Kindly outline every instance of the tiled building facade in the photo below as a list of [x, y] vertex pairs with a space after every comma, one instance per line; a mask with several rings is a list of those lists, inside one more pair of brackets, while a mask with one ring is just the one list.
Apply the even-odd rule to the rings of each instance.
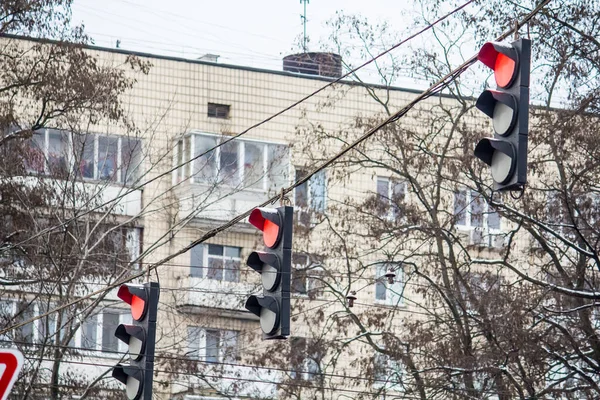
[[[385, 109], [375, 98], [388, 98], [385, 105], [393, 110], [402, 106], [417, 94], [398, 88], [373, 88], [373, 94], [357, 83], [338, 83], [230, 142], [211, 150], [225, 139], [259, 123], [329, 83], [332, 79], [140, 54], [139, 58], [152, 64], [149, 74], [135, 74], [136, 85], [123, 99], [126, 111], [140, 131], [134, 135], [117, 126], [92, 125], [83, 141], [62, 131], [46, 130], [34, 138], [38, 150], [48, 162], [30, 165], [31, 170], [42, 175], [51, 168], [79, 169], [86, 194], [100, 184], [100, 203], [123, 194], [112, 212], [136, 225], [123, 234], [128, 253], [136, 262], [130, 267], [138, 271], [178, 252], [210, 230], [274, 196], [346, 145], [335, 133], [344, 131], [350, 138], [361, 133], [359, 121], [383, 116]], [[298, 398], [308, 398], [328, 381], [322, 397], [337, 399], [402, 392], [405, 367], [358, 340], [336, 355], [338, 366], [330, 373], [331, 354], [311, 347], [315, 333], [338, 342], [354, 333], [326, 331], [328, 316], [316, 324], [313, 319], [317, 311], [327, 316], [350, 312], [345, 297], [351, 289], [359, 291], [354, 313], [364, 315], [375, 309], [390, 310], [419, 319], [418, 286], [410, 287], [397, 254], [386, 253], [387, 248], [357, 238], [362, 231], [366, 238], [370, 226], [358, 225], [346, 244], [364, 251], [357, 260], [335, 256], [323, 266], [332, 233], [344, 220], [355, 221], [355, 215], [344, 214], [354, 205], [376, 199], [372, 214], [382, 225], [410, 225], [400, 204], [416, 203], [411, 183], [372, 162], [367, 167], [340, 174], [343, 166], [321, 171], [289, 195], [288, 201], [296, 206], [297, 242], [293, 273], [292, 334], [287, 346], [298, 349], [303, 356], [290, 355], [271, 343], [261, 341], [258, 320], [242, 307], [247, 296], [259, 290], [258, 276], [244, 264], [249, 253], [261, 245], [254, 229], [244, 221], [158, 266], [149, 279], [161, 281], [155, 386], [157, 398], [191, 400], [225, 398], [293, 398], [286, 390], [309, 383]], [[482, 255], [496, 254], [504, 247], [507, 224], [477, 192], [456, 180], [443, 192], [439, 206], [465, 246], [477, 247]], [[92, 377], [116, 362], [124, 347], [112, 336], [115, 326], [129, 318], [114, 302], [83, 321], [71, 344], [83, 351], [84, 367], [75, 364], [65, 367], [84, 369]], [[452, 99], [432, 97], [419, 106], [419, 112], [407, 116], [404, 125], [417, 132], [428, 132], [427, 119], [418, 116], [442, 102], [452, 108]], [[128, 54], [119, 50], [91, 49], [105, 65], [124, 65]], [[371, 377], [366, 378], [351, 366], [354, 358], [371, 359]], [[361, 263], [361, 275], [345, 281], [346, 262]], [[34, 341], [42, 328], [39, 322], [27, 326], [23, 335]], [[260, 354], [282, 351], [278, 365]], [[67, 154], [78, 150], [82, 157], [76, 164]], [[5, 313], [14, 313], [15, 302], [6, 302]], [[375, 154], [386, 155], [377, 141], [373, 146]], [[385, 275], [391, 270], [396, 276], [390, 283]], [[29, 310], [25, 316], [42, 312], [38, 307]], [[402, 329], [399, 320], [387, 328]]]

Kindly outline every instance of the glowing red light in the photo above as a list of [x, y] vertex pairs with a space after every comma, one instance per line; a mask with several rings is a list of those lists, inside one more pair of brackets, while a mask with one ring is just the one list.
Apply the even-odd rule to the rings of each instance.
[[135, 320], [139, 320], [144, 316], [145, 306], [145, 301], [139, 297], [134, 295], [132, 295], [131, 302], [131, 310], [132, 316]]
[[496, 59], [494, 69], [494, 73], [496, 82], [498, 86], [502, 87], [506, 87], [511, 81], [513, 77], [515, 68], [515, 61], [510, 58], [502, 53], [498, 53]]
[[269, 247], [273, 247], [277, 242], [279, 234], [279, 226], [271, 221], [265, 219], [263, 227], [263, 238], [265, 245]]

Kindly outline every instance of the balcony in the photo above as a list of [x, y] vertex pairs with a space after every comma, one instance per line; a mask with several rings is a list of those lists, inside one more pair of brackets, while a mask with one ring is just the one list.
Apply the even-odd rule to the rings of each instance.
[[186, 313], [197, 314], [215, 314], [219, 316], [233, 318], [252, 320], [258, 321], [258, 317], [246, 310], [244, 306], [249, 294], [254, 293], [259, 291], [259, 286], [247, 283], [231, 282], [202, 278], [190, 277], [190, 288], [186, 292], [185, 297], [178, 305], [179, 310]]
[[290, 170], [289, 151], [287, 145], [245, 139], [226, 142], [228, 137], [204, 133], [191, 133], [176, 141], [173, 164], [180, 167], [173, 173], [173, 183], [175, 192], [179, 199], [181, 215], [209, 220], [220, 221], [227, 220], [254, 207], [278, 192], [289, 183]]

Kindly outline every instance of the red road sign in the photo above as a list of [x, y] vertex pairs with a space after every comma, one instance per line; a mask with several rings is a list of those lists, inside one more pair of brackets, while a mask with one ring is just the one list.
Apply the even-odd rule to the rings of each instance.
[[0, 352], [0, 400], [6, 400], [16, 380], [23, 365], [24, 360], [21, 352], [15, 349], [2, 349]]

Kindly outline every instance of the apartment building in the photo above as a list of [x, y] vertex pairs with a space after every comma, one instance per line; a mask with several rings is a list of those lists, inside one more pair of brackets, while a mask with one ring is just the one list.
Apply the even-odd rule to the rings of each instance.
[[[159, 264], [146, 278], [161, 283], [154, 385], [155, 398], [189, 400], [291, 398], [426, 398], [437, 385], [457, 393], [468, 392], [495, 399], [498, 388], [480, 371], [471, 387], [443, 372], [430, 378], [432, 387], [422, 384], [419, 365], [435, 353], [452, 352], [449, 348], [430, 349], [432, 353], [411, 353], [412, 345], [424, 349], [435, 345], [419, 341], [423, 324], [445, 324], [433, 310], [441, 299], [428, 291], [441, 281], [457, 290], [446, 298], [466, 318], [476, 319], [494, 301], [493, 294], [512, 275], [471, 262], [509, 255], [517, 263], [530, 258], [528, 235], [500, 215], [482, 185], [486, 170], [469, 161], [472, 134], [486, 122], [466, 104], [444, 95], [429, 97], [398, 123], [389, 125], [330, 167], [319, 171], [282, 201], [295, 207], [292, 333], [288, 341], [263, 342], [257, 318], [243, 308], [247, 295], [261, 291], [258, 275], [244, 264], [250, 252], [262, 246], [255, 228], [243, 221], [186, 251], [181, 251], [204, 234], [276, 195], [352, 142], [377, 122], [415, 97], [416, 91], [342, 81], [314, 94], [334, 79], [330, 64], [324, 77], [299, 67], [339, 62], [339, 58], [298, 59], [283, 71], [269, 71], [204, 61], [137, 54], [140, 60], [152, 64], [148, 74], [129, 73], [136, 83], [123, 97], [123, 105], [138, 131], [97, 121], [79, 133], [60, 127], [41, 130], [32, 137], [25, 165], [30, 178], [59, 194], [57, 207], [88, 212], [85, 227], [93, 226], [102, 250], [93, 255], [95, 269], [110, 263], [114, 270], [78, 276], [68, 295], [55, 300], [56, 292], [49, 288], [42, 303], [26, 284], [5, 288], [1, 310], [7, 324], [22, 321], [108, 285], [125, 267], [134, 272]], [[77, 396], [84, 392], [94, 399], [120, 395], [122, 388], [111, 378], [97, 379], [119, 361], [126, 347], [113, 336], [115, 327], [130, 318], [112, 292], [75, 314], [55, 313], [23, 326], [2, 338], [5, 344], [16, 345], [32, 358], [44, 344], [73, 349], [57, 359], [47, 354], [38, 364], [40, 371], [30, 375], [40, 386], [54, 378], [48, 371], [58, 371], [57, 388]], [[89, 48], [107, 66], [125, 66], [129, 53], [117, 49]], [[463, 281], [448, 278], [452, 271], [461, 271], [470, 268]], [[272, 119], [275, 114], [306, 97], [304, 101]], [[69, 340], [61, 341], [63, 327], [70, 328]], [[464, 119], [444, 118], [464, 110]], [[242, 132], [246, 133], [224, 144], [224, 140]], [[485, 345], [485, 338], [477, 336], [473, 341]], [[549, 370], [560, 379], [561, 369]], [[356, 298], [350, 307], [349, 294]]]

